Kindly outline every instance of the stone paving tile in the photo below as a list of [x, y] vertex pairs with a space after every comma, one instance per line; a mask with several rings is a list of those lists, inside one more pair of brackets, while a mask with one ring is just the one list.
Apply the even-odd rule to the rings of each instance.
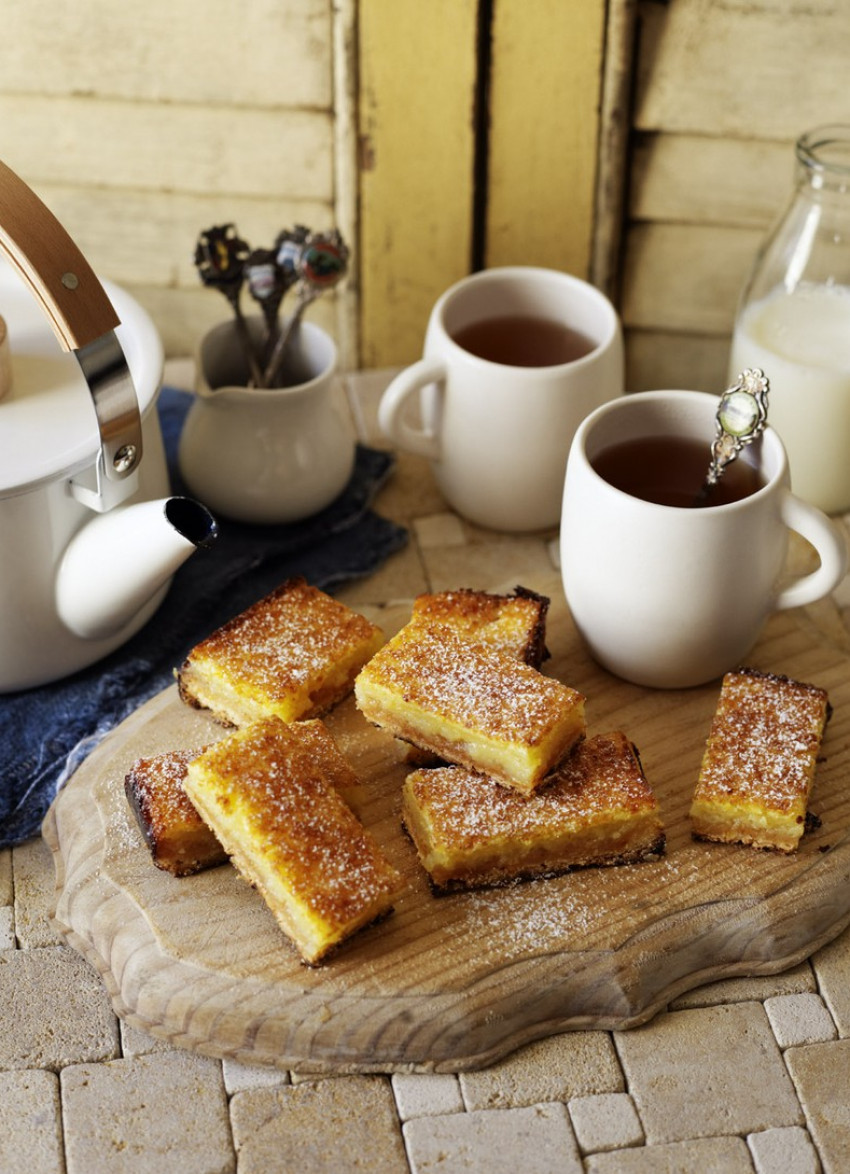
[[642, 1144], [644, 1140], [643, 1129], [632, 1098], [626, 1093], [610, 1093], [576, 1098], [569, 1101], [568, 1109], [579, 1146], [583, 1154], [622, 1149]]
[[362, 424], [357, 433], [360, 439], [377, 447], [389, 446], [378, 424], [378, 409], [383, 392], [400, 369], [393, 367], [350, 372], [343, 375], [343, 382], [350, 397], [352, 410]]
[[22, 948], [34, 948], [61, 944], [64, 940], [61, 935], [50, 923], [49, 914], [53, 904], [55, 888], [55, 873], [50, 850], [41, 838], [34, 838], [13, 849], [14, 901], [17, 939]]
[[822, 996], [838, 1027], [839, 1035], [843, 1037], [850, 1037], [850, 931], [845, 931], [840, 937], [813, 955], [812, 961], [818, 980]]
[[385, 600], [391, 603], [398, 600], [409, 599], [428, 589], [428, 583], [418, 547], [414, 541], [408, 541], [407, 545], [389, 557], [379, 569], [364, 579], [354, 580], [331, 590], [334, 597], [355, 609], [364, 604]]
[[13, 887], [12, 854], [11, 849], [0, 850], [0, 906], [5, 905], [11, 905], [13, 901]]
[[817, 982], [810, 963], [806, 961], [777, 975], [757, 976], [722, 980], [704, 985], [677, 997], [669, 1006], [668, 1010], [677, 1010], [739, 1002], [760, 1001], [773, 996], [817, 991]]
[[837, 1028], [820, 995], [811, 993], [775, 997], [765, 1000], [764, 1006], [777, 1042], [781, 1048], [825, 1041], [837, 1038]]
[[666, 1013], [648, 1025], [631, 1032], [615, 1032], [616, 1045], [649, 1143], [653, 1144], [736, 1133], [745, 1134], [773, 1126], [802, 1125], [802, 1113], [763, 1007], [755, 1002]]
[[270, 1174], [274, 1171], [303, 1171], [307, 1174], [344, 1174], [355, 1169], [368, 1174], [408, 1174], [408, 1167], [389, 1080], [383, 1077], [355, 1076], [269, 1089], [259, 1089], [237, 1093], [231, 1100], [231, 1119], [238, 1160], [238, 1174]]
[[464, 1105], [458, 1078], [451, 1074], [418, 1074], [410, 1075], [397, 1073], [392, 1076], [391, 1080], [398, 1113], [402, 1121], [415, 1117], [443, 1115], [463, 1111]]
[[592, 1155], [585, 1162], [585, 1174], [753, 1174], [753, 1165], [745, 1142], [739, 1137], [722, 1136], [667, 1144], [654, 1145], [611, 1153]]
[[229, 1095], [250, 1089], [275, 1087], [292, 1082], [289, 1074], [286, 1070], [277, 1069], [269, 1065], [248, 1064], [225, 1058], [222, 1062], [222, 1071], [226, 1090]]
[[459, 1080], [465, 1105], [469, 1110], [526, 1106], [545, 1101], [565, 1101], [577, 1096], [624, 1090], [623, 1076], [610, 1036], [602, 1031], [564, 1033], [532, 1043], [486, 1069], [460, 1073]]
[[561, 1104], [541, 1104], [523, 1108], [488, 1110], [408, 1121], [403, 1128], [412, 1174], [517, 1174], [582, 1174], [582, 1166], [565, 1107]]
[[54, 1073], [41, 1070], [20, 1070], [0, 1074], [0, 1169], [8, 1174], [26, 1171], [26, 1174], [64, 1174], [63, 1150], [60, 1123], [60, 1103], [58, 1078]]
[[747, 1140], [753, 1158], [756, 1174], [820, 1174], [821, 1167], [817, 1153], [806, 1130], [798, 1127], [769, 1129], [749, 1136]]
[[68, 1064], [108, 1059], [118, 1055], [119, 1037], [117, 1021], [98, 975], [79, 955], [64, 946], [39, 949], [6, 951], [0, 953], [0, 1007], [3, 1013], [3, 1029], [0, 1033], [0, 1069], [41, 1067], [56, 1070]]
[[810, 1133], [819, 1153], [825, 1174], [847, 1174], [850, 1168], [850, 1069], [850, 1038], [789, 1049], [783, 1054], [804, 1110]]
[[307, 1069], [301, 1068], [298, 1070], [289, 1070], [289, 1083], [296, 1085], [307, 1083], [314, 1083], [326, 1080], [340, 1080], [344, 1081], [349, 1078], [347, 1074], [331, 1072], [311, 1072]]
[[121, 1044], [121, 1055], [125, 1058], [154, 1053], [160, 1053], [174, 1050], [174, 1046], [169, 1041], [157, 1038], [145, 1031], [134, 1027], [119, 1019], [119, 1024]]
[[14, 922], [14, 910], [12, 906], [0, 906], [0, 950], [7, 949], [14, 949], [16, 945]]
[[414, 528], [419, 545], [423, 549], [442, 546], [461, 546], [466, 544], [467, 540], [464, 524], [460, 517], [452, 512], [444, 512], [424, 517], [417, 518], [414, 523]]
[[173, 1166], [183, 1174], [232, 1174], [237, 1167], [229, 1129], [227, 1100], [218, 1062], [176, 1050], [167, 1054], [121, 1059], [98, 1065], [73, 1065], [62, 1070], [60, 1078], [65, 1127], [67, 1174], [162, 1174], [168, 1167], [166, 1156], [179, 1155]]
[[[434, 479], [429, 462], [424, 458], [412, 454], [396, 452], [396, 463], [391, 475], [374, 500], [373, 507], [377, 512], [404, 525], [410, 524], [413, 519], [447, 511], [448, 506]], [[378, 443], [374, 447], [384, 447]]]

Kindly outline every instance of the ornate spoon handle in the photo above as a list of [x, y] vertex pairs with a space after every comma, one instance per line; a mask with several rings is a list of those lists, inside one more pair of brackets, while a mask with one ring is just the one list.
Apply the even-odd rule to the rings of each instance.
[[705, 503], [713, 486], [717, 483], [727, 467], [735, 460], [745, 446], [749, 445], [761, 435], [767, 423], [767, 400], [769, 389], [769, 380], [760, 368], [748, 368], [741, 373], [736, 382], [723, 393], [720, 399], [716, 416], [716, 434], [711, 451], [711, 460], [705, 481], [695, 500], [695, 505], [699, 506]]

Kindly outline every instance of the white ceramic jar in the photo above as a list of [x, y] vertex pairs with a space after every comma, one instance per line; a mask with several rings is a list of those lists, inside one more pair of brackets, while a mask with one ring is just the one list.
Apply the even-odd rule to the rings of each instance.
[[337, 348], [329, 335], [315, 324], [302, 322], [290, 338], [291, 353], [287, 364], [290, 386], [270, 389], [251, 388], [237, 381], [241, 378], [241, 353], [234, 322], [224, 322], [213, 328], [202, 340], [198, 358], [197, 396], [188, 413], [179, 445], [179, 468], [188, 488], [215, 512], [238, 521], [262, 524], [286, 523], [308, 518], [332, 502], [346, 486], [355, 465], [354, 431], [341, 409], [337, 384]]

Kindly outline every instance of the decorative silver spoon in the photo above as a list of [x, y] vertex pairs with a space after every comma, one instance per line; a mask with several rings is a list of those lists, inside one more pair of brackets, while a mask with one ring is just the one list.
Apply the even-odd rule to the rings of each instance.
[[705, 504], [711, 490], [717, 483], [727, 467], [735, 460], [745, 446], [749, 445], [761, 435], [767, 425], [767, 399], [769, 391], [769, 380], [760, 368], [747, 368], [739, 375], [737, 381], [721, 395], [716, 415], [716, 435], [712, 445], [711, 460], [705, 481], [694, 502], [697, 507]]

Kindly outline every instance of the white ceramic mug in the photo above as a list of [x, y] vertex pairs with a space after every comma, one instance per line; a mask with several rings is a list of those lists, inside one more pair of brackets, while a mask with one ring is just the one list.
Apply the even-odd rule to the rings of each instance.
[[[506, 531], [529, 531], [558, 525], [563, 481], [570, 441], [579, 423], [593, 408], [623, 393], [623, 347], [619, 320], [610, 302], [596, 288], [566, 273], [531, 267], [508, 267], [482, 271], [460, 281], [441, 296], [430, 314], [422, 360], [401, 372], [385, 391], [379, 410], [379, 424], [395, 446], [430, 458], [437, 484], [451, 507], [476, 524]], [[586, 336], [591, 349], [579, 358], [544, 366], [517, 365], [479, 357], [454, 340], [459, 331], [486, 320], [504, 321], [515, 318], [543, 319], [560, 323]], [[420, 426], [411, 421], [410, 399], [419, 395]]]
[[[647, 437], [684, 437], [704, 441], [707, 471], [718, 400], [714, 395], [674, 390], [632, 394], [593, 412], [578, 429], [571, 448], [565, 480], [560, 542], [563, 583], [572, 617], [596, 660], [613, 674], [639, 684], [662, 688], [686, 687], [708, 682], [741, 663], [755, 643], [770, 612], [813, 602], [832, 591], [846, 572], [847, 550], [843, 533], [823, 513], [790, 494], [787, 456], [778, 434], [768, 426], [761, 440], [737, 458], [758, 465], [764, 483], [751, 495], [724, 505], [690, 508], [654, 504], [617, 489], [597, 473], [592, 463], [603, 450], [620, 442]], [[821, 559], [819, 568], [780, 589], [778, 585], [787, 551], [790, 529], [799, 533], [813, 545]]]

